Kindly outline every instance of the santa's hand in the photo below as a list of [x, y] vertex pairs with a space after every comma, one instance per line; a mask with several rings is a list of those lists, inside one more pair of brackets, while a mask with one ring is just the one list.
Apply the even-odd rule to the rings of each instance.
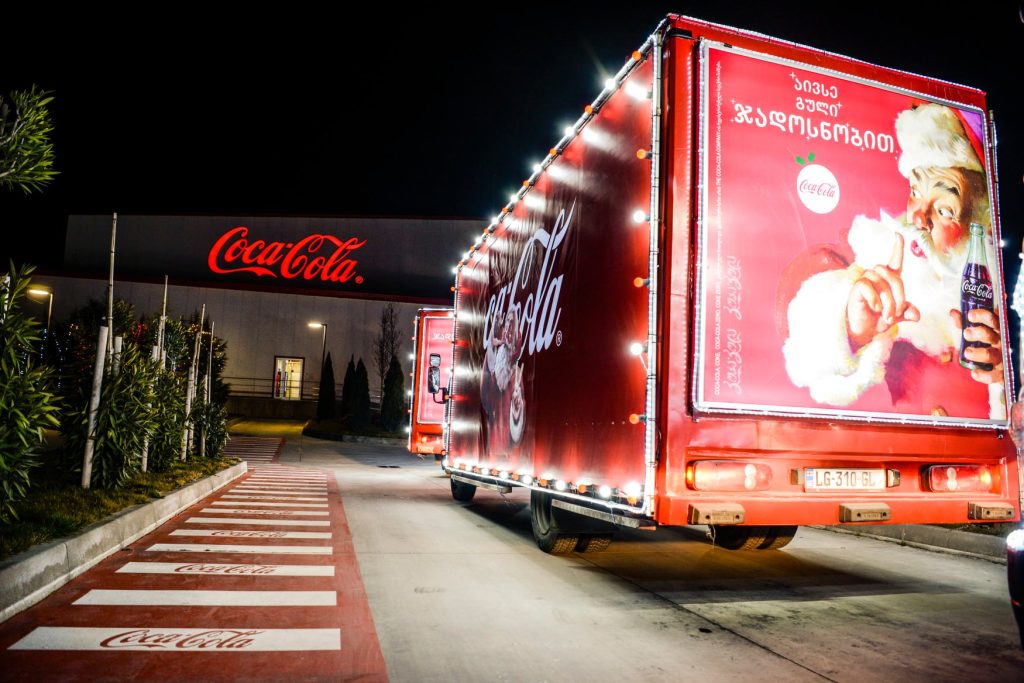
[[904, 244], [902, 235], [896, 234], [892, 253], [888, 265], [878, 265], [864, 271], [854, 283], [848, 299], [847, 312], [847, 329], [851, 345], [857, 349], [867, 344], [877, 335], [887, 331], [902, 320], [915, 321], [920, 319], [920, 313], [914, 305], [906, 300], [901, 274]]
[[[1001, 342], [999, 318], [991, 311], [984, 309], [973, 309], [968, 312], [968, 326], [963, 332], [964, 339], [969, 342], [978, 342], [988, 345], [979, 347], [967, 347], [964, 351], [964, 356], [967, 360], [992, 366], [990, 370], [975, 369], [971, 371], [972, 378], [976, 381], [987, 384], [1003, 382], [1003, 357], [1001, 349]], [[957, 330], [963, 330], [962, 316], [959, 310], [950, 310], [950, 315]]]

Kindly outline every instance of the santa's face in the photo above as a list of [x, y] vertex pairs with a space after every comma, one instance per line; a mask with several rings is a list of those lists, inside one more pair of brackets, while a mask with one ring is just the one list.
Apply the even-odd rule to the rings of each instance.
[[[966, 241], [967, 233], [966, 227], [970, 188], [963, 172], [956, 168], [915, 168], [910, 175], [910, 190], [907, 209], [907, 219], [918, 229], [926, 232], [932, 246], [943, 256], [955, 251]], [[911, 243], [911, 250], [916, 256], [924, 257], [920, 244]]]

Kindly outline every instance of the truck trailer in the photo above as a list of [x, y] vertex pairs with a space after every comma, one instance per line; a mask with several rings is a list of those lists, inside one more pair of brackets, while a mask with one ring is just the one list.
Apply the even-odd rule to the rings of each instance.
[[1007, 405], [1012, 385], [996, 193], [994, 130], [983, 91], [692, 18], [669, 15], [607, 84], [455, 266], [453, 374], [442, 464], [456, 500], [469, 501], [478, 490], [529, 489], [534, 537], [545, 552], [603, 550], [615, 529], [707, 524], [712, 542], [729, 549], [777, 549], [792, 540], [798, 526], [988, 522], [1020, 519], [1020, 483], [1016, 451], [1007, 431]]
[[443, 424], [447, 404], [445, 400], [452, 372], [451, 367], [454, 318], [451, 307], [419, 308], [414, 321], [414, 346], [409, 409], [410, 421], [408, 429], [409, 435], [407, 447], [413, 454], [441, 456], [443, 451]]

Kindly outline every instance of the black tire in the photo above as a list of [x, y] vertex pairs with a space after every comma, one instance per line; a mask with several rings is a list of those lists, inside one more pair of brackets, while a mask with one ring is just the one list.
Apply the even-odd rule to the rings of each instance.
[[450, 481], [451, 491], [452, 496], [456, 501], [465, 502], [471, 502], [478, 488], [474, 485], [470, 484], [458, 480], [453, 477]]
[[566, 534], [560, 532], [556, 514], [551, 504], [553, 499], [551, 495], [537, 491], [531, 491], [531, 525], [534, 537], [538, 547], [546, 553], [555, 554], [564, 554], [572, 552], [576, 547], [580, 537], [576, 534]]
[[581, 553], [594, 552], [600, 552], [606, 550], [610, 545], [612, 538], [612, 534], [601, 534], [599, 535], [581, 535], [574, 550]]
[[770, 527], [764, 526], [710, 526], [712, 544], [729, 550], [740, 551], [759, 549], [767, 538]]
[[785, 547], [795, 537], [797, 530], [797, 526], [770, 526], [765, 540], [757, 548], [761, 550], [776, 550]]

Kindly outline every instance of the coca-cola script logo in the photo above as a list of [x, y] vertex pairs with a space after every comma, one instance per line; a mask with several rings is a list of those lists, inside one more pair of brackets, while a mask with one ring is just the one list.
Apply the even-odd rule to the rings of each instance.
[[325, 282], [343, 283], [350, 281], [362, 285], [363, 277], [355, 273], [359, 261], [351, 255], [367, 242], [353, 237], [343, 241], [329, 234], [311, 234], [296, 242], [267, 242], [261, 239], [249, 240], [247, 226], [238, 226], [226, 232], [213, 244], [208, 255], [208, 266], [213, 273], [224, 274], [248, 272], [261, 276], [289, 279], [319, 280]]
[[245, 649], [254, 642], [254, 637], [264, 632], [260, 630], [210, 630], [187, 633], [159, 632], [148, 629], [137, 629], [113, 635], [100, 642], [101, 647], [110, 649], [127, 648], [170, 649]]
[[[542, 228], [536, 231], [524, 248], [513, 277], [490, 297], [483, 332], [485, 352], [490, 347], [494, 330], [509, 320], [517, 320], [520, 343], [517, 356], [508, 360], [515, 363], [524, 351], [529, 355], [548, 348], [555, 339], [561, 314], [559, 303], [563, 274], [553, 276], [552, 268], [560, 247], [569, 229], [575, 208], [575, 203], [568, 212], [560, 211], [550, 233]], [[534, 286], [529, 288], [531, 269], [535, 256], [535, 248], [543, 250], [543, 257]]]
[[835, 209], [838, 204], [840, 197], [838, 181], [829, 169], [819, 164], [810, 164], [803, 167], [798, 176], [797, 181], [798, 196], [805, 207], [815, 213], [826, 214]]
[[177, 567], [173, 570], [177, 573], [201, 573], [224, 574], [250, 574], [257, 575], [272, 574], [276, 572], [275, 566], [259, 565], [232, 565], [190, 564]]
[[969, 280], [963, 280], [962, 285], [962, 293], [981, 299], [993, 299], [994, 295], [992, 287], [984, 282], [973, 282]]

